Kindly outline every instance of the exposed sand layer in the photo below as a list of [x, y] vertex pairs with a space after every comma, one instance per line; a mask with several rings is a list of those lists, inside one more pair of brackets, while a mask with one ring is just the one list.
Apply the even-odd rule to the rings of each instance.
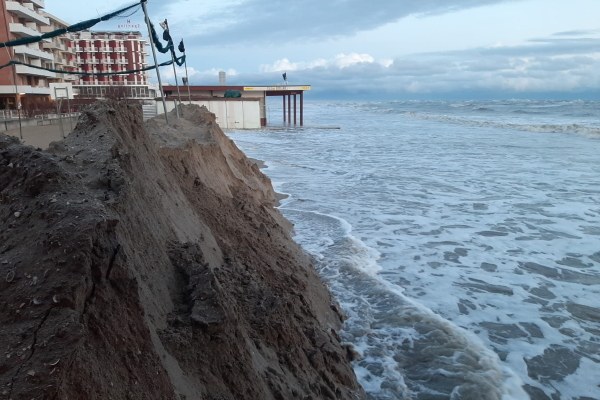
[[363, 399], [364, 395], [347, 360], [351, 352], [341, 344], [336, 333], [342, 317], [306, 257], [290, 237], [290, 225], [273, 207], [277, 199], [268, 178], [224, 135], [209, 112], [194, 106], [183, 106], [183, 118], [166, 127], [163, 119], [149, 120], [145, 127], [139, 106], [116, 103], [98, 103], [83, 113], [74, 132], [62, 142], [53, 143], [47, 153], [18, 143], [15, 139], [0, 134], [0, 348], [0, 398], [9, 399]]

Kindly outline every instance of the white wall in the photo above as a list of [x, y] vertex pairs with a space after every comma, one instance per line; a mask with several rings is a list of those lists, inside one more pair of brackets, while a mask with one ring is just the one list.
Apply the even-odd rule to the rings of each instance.
[[[222, 129], [260, 129], [260, 108], [259, 101], [254, 100], [250, 101], [238, 100], [221, 100], [204, 100], [192, 101], [192, 103], [200, 106], [204, 106], [211, 112], [215, 114], [217, 122]], [[156, 101], [156, 105], [157, 115], [164, 114], [164, 109], [161, 101]], [[167, 110], [172, 111], [175, 107], [175, 101], [167, 101]], [[183, 104], [189, 104], [189, 101], [182, 101]]]

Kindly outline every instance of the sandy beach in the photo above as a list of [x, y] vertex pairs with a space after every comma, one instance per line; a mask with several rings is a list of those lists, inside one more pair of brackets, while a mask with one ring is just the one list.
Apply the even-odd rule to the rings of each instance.
[[0, 133], [15, 137], [20, 139], [22, 133], [22, 138], [21, 142], [24, 144], [43, 149], [47, 149], [51, 142], [61, 140], [69, 134], [76, 125], [76, 121], [75, 119], [71, 122], [66, 119], [63, 122], [63, 127], [55, 120], [56, 124], [36, 126], [23, 126], [20, 133], [19, 128], [14, 129], [14, 128]]

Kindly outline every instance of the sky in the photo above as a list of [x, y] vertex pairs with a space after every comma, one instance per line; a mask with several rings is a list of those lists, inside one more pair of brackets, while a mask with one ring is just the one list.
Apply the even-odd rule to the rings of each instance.
[[[206, 85], [218, 84], [218, 71], [226, 71], [228, 85], [271, 85], [283, 83], [282, 73], [286, 72], [289, 84], [312, 84], [311, 95], [323, 98], [404, 99], [488, 99], [503, 98], [600, 99], [600, 0], [293, 0], [147, 0], [149, 16], [159, 31], [158, 22], [167, 18], [172, 35], [177, 44], [183, 38], [186, 49], [188, 73], [191, 84]], [[90, 19], [131, 4], [136, 1], [108, 0], [93, 3], [89, 8], [73, 7], [74, 0], [45, 0], [46, 10], [69, 23]], [[128, 22], [147, 35], [142, 10], [128, 17], [96, 24], [95, 30], [113, 30]], [[161, 68], [162, 81], [174, 83], [173, 68]], [[186, 74], [183, 68], [176, 68], [179, 81]], [[170, 58], [159, 53], [159, 63]]]

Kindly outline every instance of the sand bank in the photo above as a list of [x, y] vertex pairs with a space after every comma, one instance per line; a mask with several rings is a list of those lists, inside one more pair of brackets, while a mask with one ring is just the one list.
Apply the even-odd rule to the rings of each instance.
[[194, 106], [183, 107], [183, 118], [166, 127], [163, 118], [143, 122], [139, 106], [115, 103], [99, 103], [84, 111], [74, 132], [64, 141], [52, 144], [46, 153], [0, 134], [0, 305], [2, 356], [0, 360], [0, 398], [118, 399], [364, 399], [348, 360], [350, 351], [339, 342], [340, 313], [302, 250], [290, 238], [290, 225], [275, 208], [276, 196], [267, 177], [224, 135], [209, 112]]

